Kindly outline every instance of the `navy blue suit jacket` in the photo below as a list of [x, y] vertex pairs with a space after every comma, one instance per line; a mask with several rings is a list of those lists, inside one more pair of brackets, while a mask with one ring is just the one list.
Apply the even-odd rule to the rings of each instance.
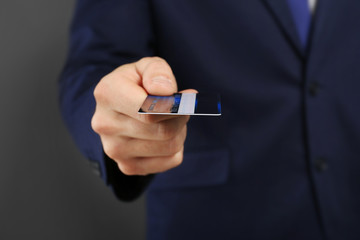
[[222, 117], [193, 117], [189, 123], [183, 165], [154, 177], [147, 189], [148, 239], [360, 239], [360, 63], [360, 0], [319, 0], [307, 49], [301, 48], [295, 25], [285, 0], [97, 0], [79, 0], [72, 25], [69, 57], [60, 81], [61, 108], [66, 122], [77, 144], [85, 156], [99, 167], [102, 177], [119, 198], [129, 200], [137, 196], [150, 181], [151, 177], [127, 177], [121, 173], [113, 162], [104, 156], [100, 139], [91, 129], [90, 122], [95, 107], [93, 89], [102, 77], [120, 65], [148, 56], [157, 55], [167, 60], [173, 69], [180, 89], [194, 88], [201, 92], [219, 92], [222, 96]]

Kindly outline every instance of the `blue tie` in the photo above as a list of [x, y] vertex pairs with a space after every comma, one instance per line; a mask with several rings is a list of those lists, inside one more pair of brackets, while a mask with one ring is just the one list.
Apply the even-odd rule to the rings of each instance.
[[293, 16], [294, 21], [298, 31], [298, 33], [302, 47], [305, 49], [307, 45], [308, 38], [311, 19], [310, 8], [309, 10], [308, 0], [287, 0], [289, 6]]

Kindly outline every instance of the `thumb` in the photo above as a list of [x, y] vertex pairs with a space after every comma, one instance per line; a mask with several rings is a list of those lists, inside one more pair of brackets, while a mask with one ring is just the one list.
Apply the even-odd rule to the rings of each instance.
[[151, 95], [158, 95], [162, 96], [171, 95], [177, 91], [177, 84], [173, 73], [170, 66], [164, 59], [157, 57], [148, 57], [142, 59], [136, 63], [136, 66], [138, 71], [142, 77], [142, 84], [147, 93]]
[[195, 89], [188, 89], [180, 91], [180, 93], [197, 93], [199, 92]]

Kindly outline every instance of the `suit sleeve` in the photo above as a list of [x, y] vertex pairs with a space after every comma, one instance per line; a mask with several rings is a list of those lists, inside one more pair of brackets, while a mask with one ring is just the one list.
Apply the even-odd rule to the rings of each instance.
[[97, 166], [102, 178], [108, 186], [112, 188], [118, 198], [125, 201], [130, 201], [138, 197], [144, 190], [153, 176], [127, 176], [121, 173], [115, 163], [104, 154], [100, 138], [91, 128], [91, 119], [95, 109], [95, 101], [93, 95], [93, 90], [101, 78], [120, 65], [135, 61], [145, 56], [154, 56], [153, 46], [154, 40], [149, 2], [145, 0], [78, 0], [76, 6], [71, 28], [68, 57], [59, 81], [59, 89], [60, 107], [63, 118], [76, 144], [82, 153], [93, 165]]

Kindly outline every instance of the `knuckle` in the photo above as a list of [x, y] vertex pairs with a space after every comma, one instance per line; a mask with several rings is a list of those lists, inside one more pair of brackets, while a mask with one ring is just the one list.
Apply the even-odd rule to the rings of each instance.
[[102, 101], [107, 98], [107, 92], [105, 84], [102, 82], [104, 82], [104, 78], [102, 79], [101, 79], [99, 83], [96, 86], [93, 92], [94, 97], [97, 102]]
[[166, 61], [162, 58], [158, 56], [154, 56], [153, 58], [152, 56], [152, 60], [164, 63], [166, 63]]
[[148, 64], [148, 68], [152, 70], [152, 71], [157, 73], [161, 73], [164, 77], [169, 78], [171, 77], [170, 74], [171, 73], [166, 72], [171, 69], [170, 68], [167, 63], [163, 60], [154, 60]]
[[102, 118], [96, 111], [91, 120], [91, 126], [94, 131], [100, 134], [101, 134], [103, 127], [104, 129]]
[[109, 124], [106, 123], [106, 119], [100, 114], [96, 112], [93, 116], [91, 120], [91, 126], [93, 130], [97, 133], [101, 135], [108, 135], [113, 133], [114, 132], [114, 128]]
[[166, 63], [166, 61], [162, 58], [157, 56], [154, 56], [150, 57], [145, 57], [140, 60], [141, 61], [149, 63], [158, 62]]
[[157, 57], [152, 57], [152, 58], [147, 60], [145, 67], [150, 75], [159, 75], [165, 77], [163, 78], [171, 79], [173, 74], [172, 73], [171, 67], [169, 65], [164, 59]]

